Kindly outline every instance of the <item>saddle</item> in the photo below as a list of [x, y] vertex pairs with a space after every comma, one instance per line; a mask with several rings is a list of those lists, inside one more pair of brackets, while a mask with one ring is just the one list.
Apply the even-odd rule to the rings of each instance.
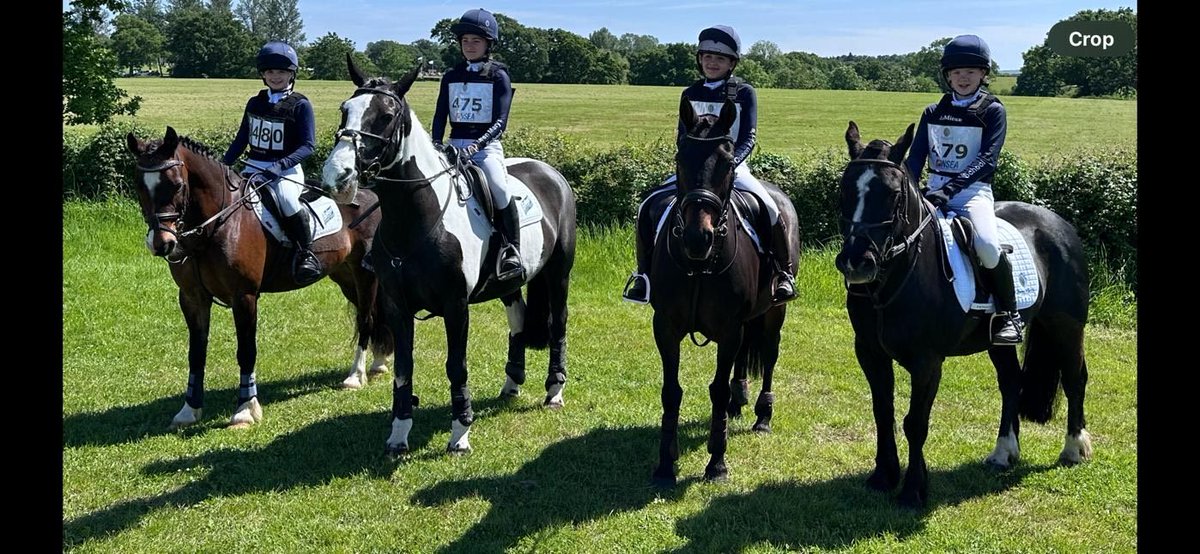
[[[973, 245], [975, 234], [974, 226], [969, 218], [957, 215], [949, 222], [955, 242], [963, 252], [971, 253], [967, 257], [971, 263], [975, 280], [975, 296], [974, 303], [986, 304], [994, 288], [990, 278], [990, 272], [983, 267]], [[1010, 255], [1014, 252], [1014, 247], [1009, 244], [1001, 244], [1001, 249]]]

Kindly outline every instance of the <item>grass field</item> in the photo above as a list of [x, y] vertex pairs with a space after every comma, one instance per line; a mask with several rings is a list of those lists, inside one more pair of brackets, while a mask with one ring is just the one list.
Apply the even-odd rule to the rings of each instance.
[[[804, 253], [799, 273], [800, 298], [789, 307], [776, 379], [774, 434], [754, 435], [745, 419], [731, 423], [728, 483], [702, 482], [714, 349], [683, 346], [680, 484], [670, 491], [653, 489], [649, 478], [657, 456], [660, 368], [650, 329], [651, 310], [616, 300], [632, 261], [632, 236], [628, 228], [582, 232], [571, 290], [566, 408], [553, 413], [539, 408], [546, 353], [529, 353], [530, 378], [521, 397], [508, 403], [493, 399], [503, 381], [506, 320], [499, 302], [473, 306], [468, 356], [477, 417], [472, 434], [473, 454], [454, 458], [444, 453], [450, 422], [441, 319], [417, 324], [415, 391], [420, 397], [409, 458], [394, 464], [383, 456], [392, 394], [388, 378], [355, 392], [336, 390], [350, 362], [352, 319], [335, 285], [327, 280], [300, 291], [261, 298], [257, 374], [266, 420], [247, 430], [223, 429], [234, 407], [238, 379], [231, 315], [216, 307], [210, 336], [205, 419], [196, 429], [169, 433], [166, 426], [181, 404], [187, 377], [186, 332], [167, 267], [143, 247], [145, 229], [135, 203], [65, 203], [63, 214], [63, 549], [78, 552], [764, 552], [783, 550], [854, 552], [1135, 552], [1138, 548], [1137, 332], [1090, 325], [1086, 345], [1090, 375], [1086, 416], [1096, 449], [1093, 461], [1071, 469], [1053, 465], [1064, 439], [1065, 409], [1046, 426], [1022, 425], [1022, 463], [1000, 474], [981, 464], [995, 442], [1000, 400], [994, 372], [984, 354], [947, 361], [926, 447], [931, 479], [931, 507], [916, 513], [898, 509], [891, 496], [870, 492], [861, 484], [872, 469], [875, 439], [867, 385], [855, 361], [842, 288], [829, 251]], [[547, 115], [572, 103], [569, 87], [522, 86], [517, 105], [538, 108], [518, 116], [529, 125], [546, 125]], [[193, 95], [204, 106], [223, 101], [231, 118], [254, 84], [234, 81], [226, 91], [196, 86]], [[579, 109], [567, 116], [581, 133], [594, 121], [606, 140], [620, 141], [610, 115]], [[348, 84], [323, 90], [306, 82], [328, 122], [337, 99], [349, 94]], [[221, 111], [175, 107], [172, 124], [184, 131]], [[631, 100], [619, 119], [651, 129], [640, 116], [658, 112]], [[907, 411], [908, 374], [897, 369], [897, 420]], [[813, 116], [818, 92], [793, 113], [797, 121], [824, 121]], [[859, 120], [869, 131], [899, 129], [897, 120]], [[146, 119], [169, 117], [157, 101], [146, 106]], [[677, 91], [650, 89], [664, 109]], [[1124, 116], [1132, 117], [1134, 103], [1113, 103]], [[147, 86], [175, 86], [177, 81], [143, 79]], [[432, 105], [429, 88], [413, 96]], [[804, 100], [804, 91], [773, 91]], [[897, 429], [903, 461], [907, 445]], [[794, 131], [817, 137], [811, 126]], [[182, 99], [183, 89], [163, 95]]]
[[[556, 130], [605, 148], [674, 135], [681, 87], [517, 84], [511, 115], [511, 129]], [[862, 91], [836, 91], [759, 89], [759, 146], [763, 151], [799, 156], [832, 148], [845, 149], [844, 135], [848, 120], [856, 120], [865, 138], [896, 139], [909, 123], [916, 123], [925, 106], [939, 99], [939, 94]], [[1042, 156], [1085, 147], [1133, 149], [1136, 145], [1137, 102], [1116, 100], [1017, 97], [1003, 96], [1009, 124], [1005, 150], [1023, 156]], [[184, 135], [200, 128], [237, 127], [246, 100], [263, 86], [257, 80], [129, 78], [115, 80], [118, 86], [145, 99], [136, 121], [151, 129], [161, 130], [168, 124]], [[297, 90], [312, 99], [316, 112], [318, 132], [322, 138], [332, 135], [340, 120], [339, 105], [355, 90], [349, 81], [305, 81], [297, 83]], [[437, 93], [437, 82], [417, 82], [408, 96], [422, 124], [429, 129]], [[87, 132], [92, 127], [80, 127], [78, 131]]]

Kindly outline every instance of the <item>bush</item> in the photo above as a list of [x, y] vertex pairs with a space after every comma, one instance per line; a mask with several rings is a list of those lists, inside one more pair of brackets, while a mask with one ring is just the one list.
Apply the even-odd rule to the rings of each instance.
[[[1137, 182], [1136, 151], [1076, 152], [1030, 162], [1008, 152], [1002, 153], [993, 184], [997, 200], [1018, 200], [1045, 206], [1074, 224], [1087, 247], [1093, 265], [1100, 264], [1137, 292]], [[508, 156], [541, 159], [559, 170], [575, 190], [579, 223], [604, 226], [632, 223], [642, 196], [674, 172], [675, 145], [663, 138], [606, 149], [588, 148], [580, 140], [557, 133], [538, 133], [516, 130], [505, 135], [505, 149]], [[846, 161], [844, 150], [829, 148], [799, 160], [769, 152], [757, 151], [748, 162], [757, 177], [779, 186], [792, 200], [799, 216], [801, 243], [811, 247], [838, 239], [838, 186]], [[134, 197], [132, 185], [134, 162], [126, 147], [125, 134], [132, 131], [142, 139], [160, 138], [165, 130], [148, 130], [131, 123], [108, 123], [91, 137], [63, 130], [63, 182], [65, 198], [102, 199], [117, 196]], [[191, 130], [190, 136], [221, 154], [233, 138], [235, 128]], [[315, 154], [303, 163], [307, 177], [316, 178], [333, 145], [333, 133], [320, 133]]]

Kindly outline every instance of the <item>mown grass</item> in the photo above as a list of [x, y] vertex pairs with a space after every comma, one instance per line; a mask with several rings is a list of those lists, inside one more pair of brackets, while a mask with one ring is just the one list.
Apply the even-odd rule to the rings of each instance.
[[[509, 128], [562, 132], [604, 148], [674, 136], [681, 87], [616, 86], [516, 83]], [[849, 119], [857, 122], [865, 137], [896, 139], [908, 124], [917, 122], [924, 107], [940, 98], [936, 93], [759, 89], [759, 146], [762, 151], [800, 157], [832, 148], [842, 150], [845, 146], [843, 138]], [[1001, 96], [1008, 112], [1008, 133], [1004, 150], [1023, 156], [1043, 156], [1084, 147], [1136, 147], [1136, 101]], [[169, 124], [185, 135], [203, 128], [237, 127], [247, 98], [263, 87], [258, 80], [217, 79], [117, 78], [118, 87], [145, 98], [136, 120], [151, 129], [162, 129]], [[340, 123], [339, 105], [353, 93], [354, 85], [348, 81], [307, 81], [298, 81], [296, 89], [310, 98], [316, 111], [317, 132], [331, 135]], [[407, 95], [423, 126], [430, 128], [437, 91], [437, 82], [421, 80]], [[94, 132], [95, 126], [70, 127], [70, 132]]]
[[[774, 386], [777, 397], [773, 435], [750, 434], [748, 420], [734, 421], [729, 446], [730, 481], [716, 484], [702, 482], [714, 349], [683, 346], [680, 485], [667, 491], [649, 486], [658, 444], [660, 367], [650, 330], [651, 309], [617, 301], [632, 261], [632, 234], [628, 228], [590, 228], [581, 234], [570, 299], [567, 406], [556, 413], [539, 408], [545, 352], [529, 354], [530, 377], [522, 397], [506, 403], [493, 399], [503, 381], [505, 317], [499, 302], [473, 306], [468, 357], [477, 414], [469, 456], [446, 456], [450, 420], [441, 320], [418, 323], [414, 386], [423, 401], [415, 414], [411, 457], [393, 464], [383, 455], [392, 392], [386, 377], [357, 392], [337, 391], [352, 352], [352, 319], [335, 285], [327, 280], [300, 291], [261, 297], [257, 372], [266, 420], [248, 430], [226, 430], [238, 385], [231, 315], [215, 308], [210, 341], [205, 421], [183, 433], [166, 431], [187, 383], [186, 333], [168, 270], [143, 245], [145, 228], [133, 202], [66, 203], [63, 207], [63, 549], [80, 552], [240, 551], [297, 552], [765, 552], [786, 549], [847, 552], [1132, 552], [1137, 550], [1137, 339], [1135, 329], [1090, 325], [1086, 345], [1090, 374], [1086, 409], [1096, 457], [1075, 469], [1054, 466], [1065, 431], [1064, 409], [1046, 426], [1022, 425], [1022, 463], [1009, 472], [991, 472], [981, 462], [994, 445], [1000, 399], [986, 355], [948, 360], [926, 447], [932, 482], [930, 509], [913, 513], [861, 485], [873, 465], [875, 435], [866, 383], [855, 361], [841, 285], [829, 251], [805, 252], [800, 265], [800, 297], [789, 309]], [[897, 370], [897, 420], [907, 411], [908, 375]], [[900, 433], [901, 460], [908, 450]]]

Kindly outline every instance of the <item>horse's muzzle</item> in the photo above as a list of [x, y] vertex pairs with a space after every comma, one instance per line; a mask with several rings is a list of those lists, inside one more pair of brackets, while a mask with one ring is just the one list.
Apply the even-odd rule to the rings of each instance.
[[851, 255], [844, 249], [835, 257], [835, 266], [842, 273], [849, 284], [867, 284], [876, 281], [879, 276], [879, 266], [873, 251], [867, 250], [857, 255]]
[[684, 230], [683, 237], [684, 252], [688, 259], [695, 261], [703, 261], [708, 259], [711, 255], [714, 242], [714, 233], [712, 229], [688, 228]]

